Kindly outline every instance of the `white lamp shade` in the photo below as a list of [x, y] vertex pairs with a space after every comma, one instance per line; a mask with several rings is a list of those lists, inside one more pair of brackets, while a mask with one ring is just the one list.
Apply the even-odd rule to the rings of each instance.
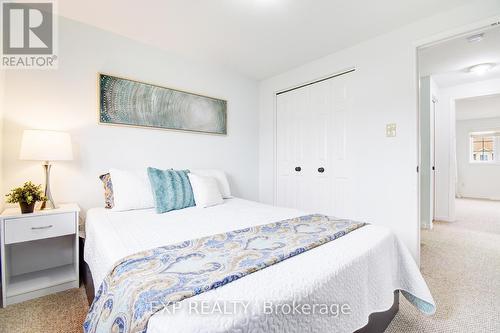
[[69, 133], [57, 131], [41, 130], [25, 130], [23, 134], [20, 153], [20, 159], [25, 160], [55, 161], [62, 160], [72, 160], [73, 158], [71, 139]]

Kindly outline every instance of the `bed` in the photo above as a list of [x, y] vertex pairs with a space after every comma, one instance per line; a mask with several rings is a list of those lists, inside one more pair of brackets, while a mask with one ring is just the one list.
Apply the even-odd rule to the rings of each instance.
[[[256, 272], [216, 289], [194, 296], [190, 301], [206, 304], [237, 303], [250, 304], [251, 311], [233, 311], [230, 315], [221, 312], [208, 315], [183, 312], [161, 311], [150, 317], [147, 329], [148, 333], [174, 332], [353, 332], [358, 330], [376, 332], [383, 331], [397, 311], [398, 290], [404, 291], [412, 301], [422, 302], [433, 310], [434, 302], [425, 282], [407, 249], [400, 242], [388, 228], [372, 225], [367, 225], [333, 241]], [[102, 208], [94, 208], [87, 211], [84, 259], [89, 271], [88, 290], [93, 290], [92, 284], [98, 287], [117, 261], [124, 257], [145, 250], [196, 238], [305, 215], [307, 212], [271, 206], [237, 198], [225, 199], [223, 204], [203, 209], [194, 207], [158, 214], [152, 209], [117, 212]], [[348, 305], [350, 313], [331, 314], [286, 314], [282, 311], [266, 313], [262, 304], [282, 305], [295, 303]]]

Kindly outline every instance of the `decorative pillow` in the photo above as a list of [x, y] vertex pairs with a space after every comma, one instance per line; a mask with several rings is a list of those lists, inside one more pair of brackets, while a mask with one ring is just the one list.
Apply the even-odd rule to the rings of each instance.
[[162, 170], [149, 167], [147, 170], [154, 198], [154, 201], [157, 213], [163, 213], [174, 210], [190, 207], [195, 205], [193, 193], [188, 176], [189, 170]]
[[212, 177], [216, 179], [220, 192], [223, 198], [227, 199], [232, 197], [231, 194], [229, 183], [225, 174], [224, 171], [215, 169], [200, 169], [196, 170], [191, 170], [191, 173], [194, 174], [202, 176]]
[[146, 171], [147, 170], [135, 171], [128, 171], [116, 169], [110, 169], [110, 176], [112, 180], [113, 188], [114, 203], [113, 210], [119, 211], [150, 208], [154, 207], [154, 202], [150, 184]]
[[223, 203], [223, 199], [221, 194], [219, 188], [217, 181], [214, 177], [209, 177], [192, 174], [188, 175], [192, 188], [195, 202], [197, 207], [203, 208], [216, 205]]
[[103, 183], [104, 188], [105, 208], [109, 208], [107, 209], [113, 208], [114, 204], [113, 189], [110, 173], [109, 172], [98, 177]]

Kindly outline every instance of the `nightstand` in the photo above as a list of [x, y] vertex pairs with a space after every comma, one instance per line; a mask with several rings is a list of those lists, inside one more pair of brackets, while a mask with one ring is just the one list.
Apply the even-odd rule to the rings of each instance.
[[0, 242], [2, 307], [12, 304], [73, 288], [79, 287], [78, 220], [80, 208], [75, 204], [61, 204], [57, 209], [39, 211], [29, 214], [21, 214], [19, 208], [8, 208], [0, 216]]

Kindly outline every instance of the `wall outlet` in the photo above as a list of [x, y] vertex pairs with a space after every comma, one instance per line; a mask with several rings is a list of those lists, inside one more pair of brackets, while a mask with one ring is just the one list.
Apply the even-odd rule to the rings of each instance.
[[396, 137], [396, 123], [391, 123], [386, 125], [386, 137]]

